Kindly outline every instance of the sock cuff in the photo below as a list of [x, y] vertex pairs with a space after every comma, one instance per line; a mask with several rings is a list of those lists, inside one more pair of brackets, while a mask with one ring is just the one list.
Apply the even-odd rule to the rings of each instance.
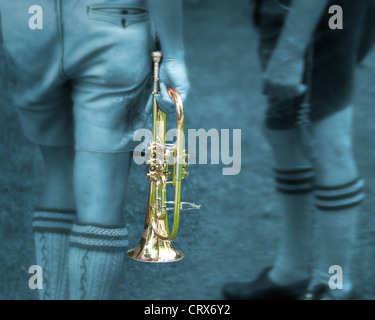
[[334, 186], [314, 186], [315, 204], [318, 209], [328, 211], [340, 210], [349, 208], [357, 206], [361, 204], [365, 197], [364, 188], [365, 184], [363, 179], [360, 177], [345, 184]]
[[79, 248], [92, 250], [99, 251], [104, 251], [117, 252], [126, 250], [128, 245], [128, 241], [127, 237], [128, 235], [126, 227], [122, 226], [100, 226], [96, 225], [80, 224], [77, 223], [73, 225], [72, 230], [70, 237], [70, 246]]
[[32, 227], [33, 232], [61, 233], [66, 234], [70, 233], [73, 223], [76, 217], [75, 211], [62, 210], [42, 209], [36, 209], [33, 214]]
[[314, 173], [312, 167], [308, 166], [304, 167], [280, 168], [273, 168], [275, 179], [276, 184], [276, 188], [279, 192], [287, 194], [296, 194], [312, 192], [313, 190], [313, 183]]
[[46, 208], [38, 207], [33, 210], [36, 212], [50, 212], [54, 213], [71, 214], [76, 214], [76, 210], [68, 209], [64, 209], [50, 208]]

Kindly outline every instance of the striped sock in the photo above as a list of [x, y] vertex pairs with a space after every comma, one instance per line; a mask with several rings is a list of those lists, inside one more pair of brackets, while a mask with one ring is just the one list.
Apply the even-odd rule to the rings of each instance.
[[97, 226], [81, 224], [75, 224], [72, 229], [70, 240], [69, 261], [70, 295], [70, 299], [75, 300], [107, 300], [111, 299], [115, 296], [122, 269], [124, 257], [128, 243], [127, 238], [127, 230], [122, 226]]
[[320, 186], [315, 186], [315, 204], [317, 208], [316, 224], [317, 247], [316, 251], [317, 257], [313, 275], [312, 287], [318, 284], [323, 284], [328, 286], [329, 279], [332, 275], [328, 273], [330, 266], [335, 265], [341, 266], [343, 270], [343, 282], [344, 286], [343, 290], [332, 290], [331, 295], [344, 298], [351, 289], [352, 285], [350, 277], [351, 271], [351, 265], [350, 261], [351, 255], [351, 245], [355, 239], [356, 219], [360, 209], [360, 205], [365, 196], [364, 191], [364, 181], [359, 178], [342, 185], [330, 187]]
[[69, 234], [75, 218], [75, 211], [70, 211], [47, 209], [36, 209], [34, 212], [32, 226], [35, 244], [36, 261], [43, 271], [43, 289], [38, 291], [38, 296], [40, 300], [62, 300], [66, 298], [68, 282], [67, 265], [67, 257]]
[[318, 209], [324, 211], [337, 211], [354, 207], [358, 206], [362, 202], [364, 198], [364, 182], [362, 178], [358, 178], [348, 183], [343, 185], [331, 187], [315, 186], [314, 194], [316, 199], [315, 204]]
[[312, 186], [313, 172], [311, 167], [296, 167], [292, 168], [274, 169], [275, 175], [276, 185], [282, 203], [283, 211], [283, 228], [282, 228], [277, 257], [273, 267], [270, 273], [270, 278], [275, 282], [281, 285], [288, 285], [302, 280], [306, 280], [309, 276], [309, 254], [308, 246], [310, 241], [311, 219], [312, 195]]
[[286, 194], [295, 194], [308, 193], [313, 191], [312, 183], [314, 175], [313, 171], [311, 167], [298, 167], [296, 168], [274, 168], [276, 187], [279, 192]]

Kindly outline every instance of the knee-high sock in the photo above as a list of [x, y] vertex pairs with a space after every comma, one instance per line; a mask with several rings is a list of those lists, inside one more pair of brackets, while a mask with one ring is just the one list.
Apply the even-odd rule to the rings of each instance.
[[70, 211], [46, 209], [36, 209], [33, 216], [32, 226], [34, 235], [36, 259], [37, 265], [41, 266], [43, 271], [43, 289], [38, 290], [39, 300], [59, 300], [66, 299], [68, 281], [67, 276], [67, 256], [69, 236], [75, 217], [74, 211]]
[[72, 229], [70, 241], [69, 260], [70, 300], [106, 300], [113, 299], [116, 293], [119, 278], [121, 274], [127, 242], [127, 230], [122, 226], [101, 226], [93, 225], [75, 224]]
[[282, 285], [288, 285], [300, 281], [307, 280], [309, 276], [309, 249], [311, 225], [312, 189], [312, 184], [313, 172], [311, 167], [296, 167], [292, 168], [275, 168], [276, 185], [282, 203], [283, 213], [283, 224], [278, 254], [272, 270], [269, 277], [275, 282]]
[[329, 292], [338, 296], [346, 294], [352, 288], [351, 277], [351, 265], [350, 261], [351, 255], [351, 247], [355, 238], [356, 222], [361, 203], [364, 198], [364, 181], [359, 178], [346, 184], [331, 187], [319, 186], [315, 186], [315, 204], [317, 208], [316, 227], [316, 241], [317, 245], [316, 252], [317, 257], [315, 266], [313, 272], [313, 280], [310, 287], [312, 287], [318, 284], [323, 284], [328, 286], [328, 282], [332, 274], [329, 274], [329, 268], [334, 265], [341, 266], [343, 273], [343, 290], [333, 290]]

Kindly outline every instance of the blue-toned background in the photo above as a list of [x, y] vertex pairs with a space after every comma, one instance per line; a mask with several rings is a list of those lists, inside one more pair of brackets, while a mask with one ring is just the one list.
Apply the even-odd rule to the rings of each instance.
[[[187, 59], [192, 87], [191, 95], [186, 105], [186, 128], [242, 129], [242, 170], [238, 176], [222, 176], [222, 165], [194, 165], [190, 167], [190, 176], [184, 187], [182, 199], [203, 204], [200, 211], [188, 211], [182, 215], [179, 235], [175, 241], [176, 247], [185, 253], [186, 259], [174, 264], [143, 264], [127, 259], [123, 274], [119, 299], [221, 299], [221, 284], [231, 280], [250, 280], [264, 267], [271, 263], [277, 247], [280, 224], [279, 206], [274, 189], [271, 167], [271, 151], [261, 133], [261, 126], [266, 99], [260, 94], [261, 76], [256, 51], [257, 39], [251, 23], [251, 11], [247, 0], [185, 0], [185, 28]], [[31, 226], [32, 211], [41, 190], [43, 167], [37, 148], [24, 138], [14, 109], [5, 97], [1, 95], [0, 145], [0, 299], [32, 299], [36, 297], [28, 286], [28, 267], [35, 264]], [[354, 146], [358, 165], [367, 185], [367, 197], [360, 217], [353, 269], [355, 281], [361, 298], [375, 298], [375, 267], [375, 201], [373, 196], [375, 184], [375, 85], [375, 54], [374, 49], [359, 68], [355, 100]], [[129, 246], [133, 248], [138, 242], [142, 232], [147, 200], [147, 183], [145, 177], [144, 167], [133, 165], [124, 216], [129, 228]]]

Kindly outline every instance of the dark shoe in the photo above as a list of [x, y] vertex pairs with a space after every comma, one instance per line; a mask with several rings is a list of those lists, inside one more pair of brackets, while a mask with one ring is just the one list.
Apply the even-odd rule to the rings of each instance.
[[299, 282], [289, 285], [279, 285], [273, 282], [269, 277], [269, 273], [273, 267], [269, 267], [264, 269], [258, 278], [251, 282], [243, 283], [245, 282], [228, 283], [224, 285], [222, 293], [226, 299], [233, 300], [297, 300], [306, 291], [309, 280]]
[[304, 300], [326, 300], [322, 298], [328, 294], [328, 289], [329, 289], [328, 285], [320, 284], [321, 285], [317, 285], [312, 289], [307, 291], [304, 296]]
[[[333, 295], [331, 290], [328, 285], [322, 284], [319, 284], [312, 288], [314, 289], [309, 290], [303, 295], [302, 300], [338, 300], [338, 298]], [[339, 300], [356, 300], [356, 296], [355, 295], [354, 290], [352, 290], [346, 294], [341, 296]]]

